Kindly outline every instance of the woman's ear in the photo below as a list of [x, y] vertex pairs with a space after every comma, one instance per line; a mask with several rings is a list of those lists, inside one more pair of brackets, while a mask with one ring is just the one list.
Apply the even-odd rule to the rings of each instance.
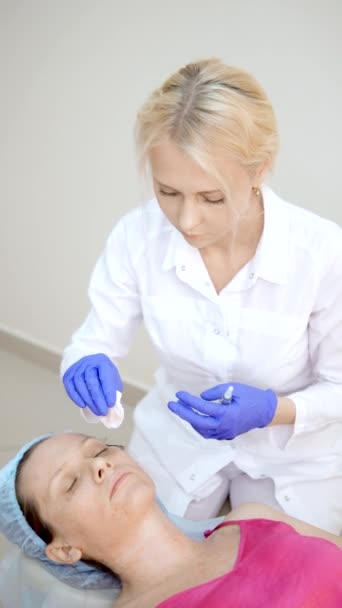
[[267, 175], [270, 171], [270, 164], [268, 160], [267, 160], [262, 163], [262, 164], [258, 166], [254, 173], [253, 178], [253, 186], [256, 187], [260, 187]]
[[51, 560], [63, 564], [73, 564], [82, 559], [82, 552], [80, 549], [71, 546], [64, 542], [59, 539], [53, 539], [50, 544], [46, 546], [45, 552], [47, 557]]

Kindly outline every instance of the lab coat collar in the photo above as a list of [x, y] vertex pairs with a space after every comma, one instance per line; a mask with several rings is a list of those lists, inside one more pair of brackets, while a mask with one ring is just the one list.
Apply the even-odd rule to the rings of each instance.
[[267, 186], [263, 186], [262, 191], [264, 206], [264, 229], [255, 254], [253, 261], [255, 276], [277, 284], [283, 284], [287, 281], [289, 262], [289, 243], [290, 221], [286, 203], [281, 199]]
[[172, 268], [189, 264], [190, 260], [199, 255], [197, 250], [187, 243], [179, 231], [175, 227], [170, 224], [169, 243], [162, 265], [162, 269], [166, 271]]
[[[255, 275], [255, 279], [259, 277], [271, 282], [279, 284], [285, 283], [287, 278], [288, 270], [289, 228], [289, 215], [285, 203], [267, 186], [263, 186], [262, 190], [264, 205], [264, 229], [254, 257], [252, 263]], [[198, 251], [186, 242], [178, 230], [170, 224], [169, 243], [162, 265], [162, 269], [166, 271], [178, 266], [189, 264], [190, 260], [198, 259]]]

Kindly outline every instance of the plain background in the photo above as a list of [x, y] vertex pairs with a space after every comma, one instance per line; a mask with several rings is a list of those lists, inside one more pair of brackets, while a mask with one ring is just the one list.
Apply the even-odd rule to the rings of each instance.
[[[186, 63], [204, 57], [215, 56], [253, 72], [269, 94], [277, 114], [282, 146], [272, 184], [280, 195], [342, 224], [341, 196], [342, 86], [341, 50], [342, 2], [338, 0], [176, 0], [165, 2], [158, 0], [0, 0], [0, 64], [1, 74], [0, 119], [0, 273], [1, 280], [0, 325], [5, 329], [60, 353], [88, 310], [87, 287], [91, 270], [115, 221], [129, 209], [141, 203], [147, 194], [136, 168], [133, 133], [136, 112], [149, 93], [171, 73]], [[145, 333], [140, 331], [130, 354], [120, 367], [123, 377], [143, 387], [151, 385], [155, 358]]]

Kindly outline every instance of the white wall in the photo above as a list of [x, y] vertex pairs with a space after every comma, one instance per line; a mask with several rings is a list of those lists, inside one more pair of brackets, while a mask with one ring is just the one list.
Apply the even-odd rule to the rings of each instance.
[[[341, 47], [342, 5], [341, 0], [124, 0], [0, 0], [0, 54], [1, 70], [0, 119], [0, 275], [1, 279], [0, 322], [3, 327], [59, 350], [66, 344], [73, 329], [81, 322], [88, 308], [86, 289], [90, 271], [114, 222], [125, 211], [140, 202], [142, 190], [135, 166], [132, 131], [136, 111], [149, 92], [170, 73], [188, 61], [214, 55], [253, 71], [269, 93], [276, 109], [282, 138], [282, 149], [273, 183], [279, 193], [342, 224], [341, 188], [342, 90]], [[155, 360], [146, 336], [141, 332], [130, 356], [120, 367], [124, 375], [143, 384], [150, 384]]]

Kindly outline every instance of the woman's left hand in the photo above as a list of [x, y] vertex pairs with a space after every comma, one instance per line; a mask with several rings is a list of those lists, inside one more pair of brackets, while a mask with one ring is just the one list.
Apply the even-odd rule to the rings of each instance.
[[[271, 423], [276, 411], [278, 399], [276, 395], [271, 389], [265, 390], [244, 384], [236, 383], [227, 383], [218, 385], [201, 393], [200, 398], [184, 391], [176, 392], [178, 402], [168, 402], [169, 409], [186, 421], [201, 435], [205, 438], [222, 439], [231, 439], [252, 429], [264, 427]], [[226, 390], [230, 386], [234, 387], [231, 401], [227, 404], [213, 402], [217, 399], [221, 400]]]

